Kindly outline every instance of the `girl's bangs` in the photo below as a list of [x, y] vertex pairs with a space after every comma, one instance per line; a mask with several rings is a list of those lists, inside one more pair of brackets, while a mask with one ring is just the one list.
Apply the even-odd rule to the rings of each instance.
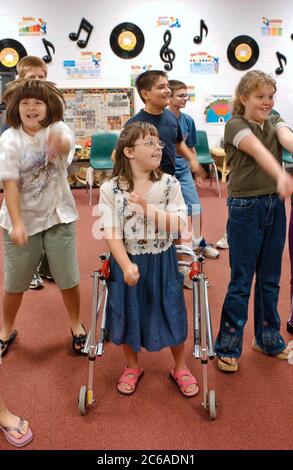
[[24, 99], [34, 99], [42, 101], [46, 103], [47, 103], [47, 94], [43, 87], [38, 85], [41, 85], [35, 81], [28, 83], [27, 86], [22, 87], [19, 93], [19, 101], [20, 101]]

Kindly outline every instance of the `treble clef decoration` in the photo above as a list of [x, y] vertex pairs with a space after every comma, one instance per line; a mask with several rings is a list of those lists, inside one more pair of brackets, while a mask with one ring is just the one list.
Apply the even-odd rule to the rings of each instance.
[[173, 67], [173, 62], [175, 59], [176, 55], [174, 51], [168, 47], [170, 45], [172, 37], [170, 30], [166, 30], [163, 37], [164, 43], [164, 44], [160, 50], [160, 56], [161, 60], [165, 63], [164, 67], [166, 71], [171, 71]]

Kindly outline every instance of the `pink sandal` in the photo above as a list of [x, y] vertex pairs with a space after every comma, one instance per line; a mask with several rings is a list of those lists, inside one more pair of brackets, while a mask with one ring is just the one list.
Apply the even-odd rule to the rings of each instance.
[[[126, 367], [123, 374], [120, 378], [118, 382], [117, 387], [118, 392], [124, 395], [132, 395], [136, 390], [138, 383], [142, 377], [145, 371], [141, 368], [134, 368], [134, 369]], [[122, 384], [126, 384], [130, 386], [131, 387], [129, 390], [122, 387], [121, 386]], [[130, 377], [132, 375], [135, 377]]]
[[[183, 396], [188, 398], [193, 397], [198, 394], [199, 390], [199, 388], [198, 383], [196, 379], [191, 373], [189, 369], [188, 369], [177, 371], [174, 369], [172, 369], [169, 375], [172, 380], [176, 383], [179, 388], [179, 389]], [[195, 391], [189, 392], [186, 391], [189, 385], [193, 385], [192, 384], [196, 385]], [[185, 380], [183, 378], [184, 376], [188, 376], [189, 378]]]
[[19, 438], [15, 437], [10, 433], [14, 431], [20, 433], [18, 434], [22, 434], [22, 430], [24, 425], [24, 419], [20, 417], [19, 419], [19, 423], [17, 427], [5, 426], [0, 426], [0, 430], [2, 430], [6, 438], [9, 443], [16, 447], [22, 447], [24, 446], [33, 440], [33, 434], [31, 429], [29, 426], [26, 434]]

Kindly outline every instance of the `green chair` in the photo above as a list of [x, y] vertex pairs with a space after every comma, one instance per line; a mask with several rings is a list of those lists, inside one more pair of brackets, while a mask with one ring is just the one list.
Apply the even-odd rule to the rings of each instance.
[[87, 181], [89, 185], [90, 189], [90, 197], [89, 205], [93, 204], [92, 203], [92, 190], [94, 178], [94, 170], [109, 170], [113, 168], [113, 162], [111, 158], [112, 151], [115, 149], [118, 138], [118, 134], [113, 132], [105, 132], [103, 133], [99, 133], [93, 134], [91, 139], [90, 162], [90, 167], [88, 168]]
[[218, 191], [218, 196], [221, 197], [221, 194], [219, 182], [217, 169], [215, 160], [211, 156], [209, 148], [207, 135], [206, 131], [199, 130], [197, 133], [198, 140], [198, 144], [195, 148], [197, 153], [199, 163], [203, 165], [209, 165], [210, 175], [210, 186], [212, 186], [212, 172], [214, 172]]
[[293, 157], [291, 153], [287, 150], [283, 148], [282, 149], [282, 163], [284, 170], [287, 163], [288, 164], [292, 164], [293, 162]]

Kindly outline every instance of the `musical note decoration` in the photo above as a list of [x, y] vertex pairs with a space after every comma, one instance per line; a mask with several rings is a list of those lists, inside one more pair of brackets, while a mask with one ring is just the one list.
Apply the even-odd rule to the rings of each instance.
[[203, 31], [205, 31], [205, 38], [208, 34], [208, 28], [203, 19], [201, 19], [200, 22], [200, 35], [193, 38], [193, 42], [196, 44], [201, 44], [201, 43], [203, 39]]
[[291, 34], [291, 38], [293, 41], [293, 34]]
[[170, 49], [168, 46], [170, 45], [172, 37], [170, 30], [166, 30], [163, 37], [164, 43], [164, 44], [160, 50], [160, 56], [161, 60], [165, 63], [164, 67], [166, 71], [171, 71], [173, 68], [173, 62], [175, 59], [176, 55], [173, 49]]
[[[78, 29], [77, 33], [73, 32], [69, 34], [69, 38], [73, 41], [77, 41], [77, 45], [81, 48], [85, 48], [87, 45], [93, 29], [93, 25], [87, 20], [84, 18], [82, 18], [81, 22]], [[84, 30], [87, 34], [87, 35], [86, 39], [79, 39], [82, 30]]]
[[42, 38], [42, 41], [44, 45], [45, 49], [47, 53], [48, 54], [42, 57], [44, 58], [42, 58], [45, 63], [50, 63], [52, 60], [52, 56], [50, 51], [49, 48], [51, 48], [53, 52], [54, 55], [55, 53], [55, 48], [53, 44], [51, 42], [44, 38]]
[[[287, 60], [285, 56], [279, 52], [277, 50], [276, 55], [280, 66], [275, 69], [275, 73], [278, 75], [282, 74], [284, 70], [284, 66], [285, 65], [286, 67], [287, 61]], [[284, 65], [281, 63], [284, 62]]]

